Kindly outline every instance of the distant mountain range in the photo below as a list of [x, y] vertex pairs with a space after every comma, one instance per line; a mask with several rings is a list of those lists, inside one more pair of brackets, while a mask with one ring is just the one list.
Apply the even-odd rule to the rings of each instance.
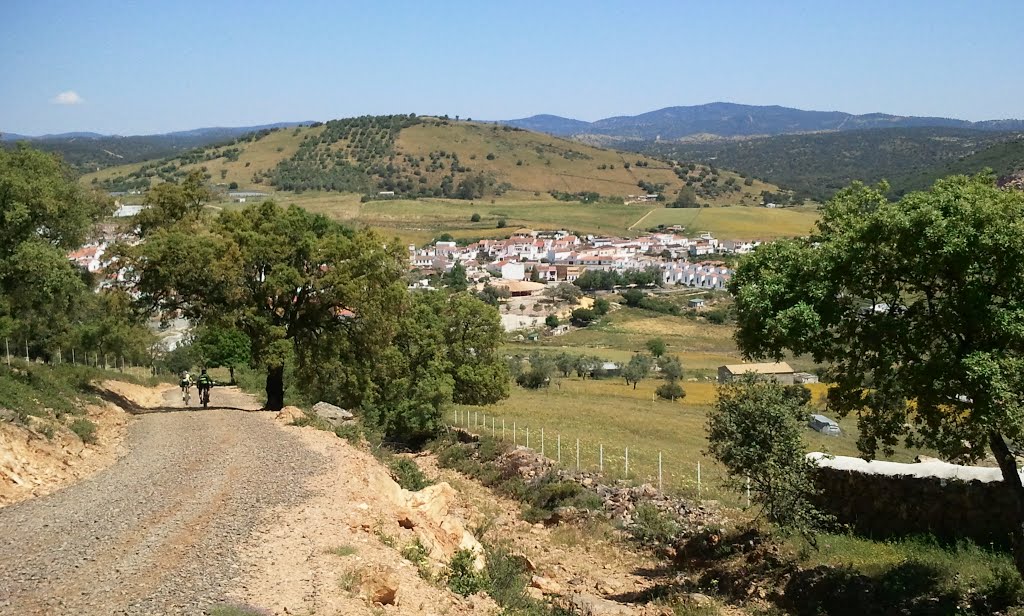
[[92, 132], [72, 132], [34, 136], [5, 132], [0, 132], [0, 141], [19, 141], [23, 140], [34, 141], [84, 139], [111, 139], [156, 138], [160, 137], [171, 138], [210, 138], [217, 139], [230, 138], [264, 129], [285, 128], [311, 124], [312, 120], [303, 122], [281, 122], [261, 125], [240, 127], [207, 127], [188, 130], [154, 134], [125, 136]]
[[188, 150], [228, 142], [259, 131], [307, 125], [313, 122], [280, 122], [266, 125], [239, 127], [211, 127], [161, 134], [128, 136], [106, 135], [90, 132], [74, 132], [36, 136], [29, 136], [7, 133], [0, 135], [0, 147], [13, 147], [16, 142], [27, 141], [41, 150], [59, 153], [69, 165], [83, 173], [107, 167], [175, 156]]
[[501, 122], [516, 127], [608, 145], [624, 141], [663, 141], [704, 140], [716, 138], [732, 138], [884, 128], [912, 128], [923, 127], [968, 129], [990, 131], [1024, 131], [1024, 120], [993, 120], [977, 122], [947, 118], [904, 116], [876, 113], [858, 115], [836, 111], [810, 111], [778, 106], [756, 106], [717, 102], [703, 105], [670, 107], [634, 116], [617, 116], [590, 122], [550, 115], [540, 115]]

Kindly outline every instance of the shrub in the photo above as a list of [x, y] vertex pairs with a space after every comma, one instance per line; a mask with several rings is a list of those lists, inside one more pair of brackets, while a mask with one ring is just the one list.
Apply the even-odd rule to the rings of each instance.
[[463, 549], [454, 554], [448, 566], [447, 573], [447, 586], [454, 592], [463, 596], [468, 596], [484, 589], [486, 585], [484, 576], [474, 569], [475, 556], [472, 551]]
[[557, 316], [552, 314], [547, 316], [545, 320], [545, 324], [547, 327], [554, 328], [559, 326], [560, 322]]
[[655, 506], [649, 503], [642, 503], [636, 507], [634, 523], [629, 527], [630, 534], [637, 540], [644, 544], [669, 544], [674, 540], [680, 529], [678, 524], [672, 518], [658, 510]]
[[497, 223], [496, 227], [499, 228], [504, 228], [508, 225], [506, 219], [502, 218], [497, 221]]
[[470, 220], [475, 223], [481, 221], [481, 217], [479, 213], [473, 213]]
[[555, 474], [549, 474], [530, 487], [526, 495], [527, 502], [530, 506], [524, 513], [524, 519], [530, 522], [537, 522], [549, 519], [555, 510], [562, 507], [574, 507], [578, 509], [595, 510], [603, 508], [603, 502], [599, 496], [574, 482], [559, 480]]
[[77, 435], [84, 443], [91, 444], [96, 443], [96, 425], [88, 419], [79, 417], [75, 419], [69, 426], [69, 429]]
[[414, 491], [420, 490], [432, 484], [414, 462], [408, 458], [400, 457], [395, 457], [389, 464], [390, 474], [401, 487], [407, 490]]
[[586, 327], [596, 320], [597, 320], [598, 316], [592, 309], [583, 308], [579, 308], [572, 311], [571, 315], [571, 319], [574, 325], [581, 327]]

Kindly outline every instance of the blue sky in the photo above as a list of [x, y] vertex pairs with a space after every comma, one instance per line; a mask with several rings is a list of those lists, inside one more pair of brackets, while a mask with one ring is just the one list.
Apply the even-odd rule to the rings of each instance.
[[588, 120], [643, 112], [667, 106], [724, 101], [752, 104], [777, 104], [808, 109], [946, 116], [974, 120], [1024, 116], [1024, 36], [1024, 1], [786, 1], [548, 2], [241, 1], [237, 0], [105, 2], [100, 1], [2, 0], [0, 4], [0, 130], [25, 134], [82, 130], [122, 134], [142, 134], [209, 126], [234, 126], [388, 113], [448, 114], [481, 119], [510, 119], [545, 112]]

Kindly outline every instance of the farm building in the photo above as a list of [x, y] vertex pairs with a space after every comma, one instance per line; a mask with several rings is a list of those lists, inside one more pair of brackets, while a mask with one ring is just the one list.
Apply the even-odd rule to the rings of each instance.
[[727, 365], [719, 366], [718, 371], [718, 382], [727, 383], [747, 373], [752, 373], [766, 378], [770, 378], [784, 384], [794, 384], [794, 369], [785, 362], [775, 363], [758, 363]]
[[704, 298], [693, 298], [688, 301], [688, 307], [692, 309], [697, 309], [705, 307], [706, 302]]

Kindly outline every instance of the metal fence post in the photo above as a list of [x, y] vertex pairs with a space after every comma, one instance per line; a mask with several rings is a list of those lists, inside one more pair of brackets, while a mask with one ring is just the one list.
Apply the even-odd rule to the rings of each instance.
[[580, 469], [580, 443], [578, 437], [576, 440], [576, 470], [579, 471]]
[[514, 420], [513, 425], [513, 444], [516, 445], [517, 443], [517, 430], [516, 423]]
[[701, 498], [702, 492], [701, 469], [701, 464], [698, 459], [697, 466], [697, 480], [698, 494], [698, 498]]
[[663, 452], [659, 451], [658, 460], [658, 486], [659, 492], [663, 492], [663, 487], [662, 464], [662, 453]]
[[525, 445], [528, 450], [530, 447], [530, 430], [528, 426], [527, 426], [525, 430], [526, 434], [526, 438]]
[[625, 477], [629, 478], [628, 477], [629, 469], [629, 462], [628, 447], [625, 447]]
[[557, 452], [557, 463], [561, 465], [561, 459], [560, 438], [560, 434], [558, 434], [557, 436], [556, 434]]
[[599, 444], [599, 471], [603, 473], [603, 444]]
[[544, 429], [542, 426], [541, 431], [541, 448], [540, 452], [542, 457], [546, 456], [545, 455], [545, 446]]

